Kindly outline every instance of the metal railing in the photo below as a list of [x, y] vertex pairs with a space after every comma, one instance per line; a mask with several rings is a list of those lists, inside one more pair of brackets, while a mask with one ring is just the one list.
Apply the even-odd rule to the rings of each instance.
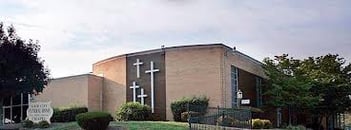
[[252, 116], [251, 111], [247, 109], [229, 108], [210, 107], [206, 109], [206, 114], [202, 115], [194, 115], [190, 112], [196, 112], [196, 106], [189, 106], [188, 110], [190, 110], [188, 114], [189, 116], [188, 120], [190, 129], [198, 130], [201, 129], [201, 130], [206, 129], [218, 129], [216, 128], [225, 129], [240, 129], [245, 128], [250, 129], [251, 127], [251, 120]]

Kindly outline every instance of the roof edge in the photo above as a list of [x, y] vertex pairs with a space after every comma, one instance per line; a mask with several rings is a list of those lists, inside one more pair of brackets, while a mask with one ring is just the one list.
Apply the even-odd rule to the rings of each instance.
[[67, 76], [57, 78], [53, 78], [49, 79], [50, 81], [53, 80], [58, 80], [70, 78], [77, 77], [90, 76], [99, 77], [101, 77], [94, 74], [90, 73], [85, 73], [87, 74], [82, 74]]
[[263, 65], [263, 63], [241, 52], [237, 50], [233, 50], [233, 48], [226, 45], [222, 43], [212, 43], [208, 44], [203, 44], [185, 45], [173, 46], [160, 48], [156, 49], [152, 49], [143, 51], [128, 53], [120, 55], [115, 56], [101, 60], [93, 64], [93, 66], [97, 65], [98, 64], [106, 62], [114, 59], [127, 57], [132, 56], [145, 54], [149, 53], [165, 51], [174, 49], [185, 48], [202, 47], [220, 46], [232, 51], [232, 52], [236, 52], [248, 59], [258, 64]]

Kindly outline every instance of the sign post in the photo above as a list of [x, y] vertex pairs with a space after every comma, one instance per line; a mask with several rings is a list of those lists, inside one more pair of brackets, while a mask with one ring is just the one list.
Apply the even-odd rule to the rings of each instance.
[[53, 110], [50, 105], [52, 103], [50, 102], [32, 102], [28, 104], [30, 105], [29, 106], [27, 110], [27, 115], [28, 119], [34, 122], [35, 123], [39, 123], [39, 122], [44, 120], [50, 123], [50, 118], [51, 118], [53, 114]]
[[239, 89], [237, 93], [237, 108], [240, 108], [240, 102], [243, 97], [243, 94], [241, 90]]

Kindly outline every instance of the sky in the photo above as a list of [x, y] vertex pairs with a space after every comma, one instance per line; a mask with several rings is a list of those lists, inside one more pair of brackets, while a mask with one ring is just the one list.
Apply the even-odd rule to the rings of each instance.
[[222, 43], [231, 47], [235, 47], [240, 51], [260, 61], [264, 58], [286, 53], [297, 58], [305, 58], [311, 56], [319, 56], [329, 54], [337, 54], [345, 58], [347, 62], [351, 62], [351, 0], [345, 0], [256, 0], [0, 0], [0, 19], [6, 26], [13, 25], [16, 29], [18, 35], [23, 39], [32, 39], [40, 41], [41, 49], [38, 55], [45, 60], [45, 65], [50, 69], [51, 77], [55, 78], [88, 73], [92, 71], [92, 64], [103, 59], [122, 54], [160, 48], [163, 44], [167, 47], [171, 46], [201, 44]]

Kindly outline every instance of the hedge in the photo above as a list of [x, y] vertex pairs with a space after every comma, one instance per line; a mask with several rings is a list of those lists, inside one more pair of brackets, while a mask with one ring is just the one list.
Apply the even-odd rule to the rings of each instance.
[[22, 126], [25, 128], [34, 128], [32, 129], [39, 128], [49, 128], [50, 126], [49, 122], [48, 122], [45, 120], [43, 120], [38, 123], [34, 123], [33, 121], [27, 119], [22, 121]]
[[133, 121], [150, 120], [151, 118], [151, 110], [149, 106], [140, 104], [139, 102], [129, 102], [124, 104], [117, 110], [116, 115], [116, 119], [122, 121], [135, 120]]
[[270, 120], [262, 119], [252, 119], [252, 128], [255, 129], [268, 129], [272, 128], [272, 124]]
[[171, 103], [171, 108], [174, 120], [177, 121], [181, 121], [185, 122], [188, 121], [183, 118], [183, 120], [181, 114], [188, 111], [188, 105], [189, 107], [189, 111], [199, 113], [198, 115], [203, 115], [206, 113], [208, 105], [209, 100], [208, 98], [204, 96], [195, 97], [197, 96], [195, 96], [190, 98], [184, 97], [175, 101]]
[[103, 112], [85, 112], [87, 113], [82, 113], [77, 115], [76, 118], [78, 125], [82, 128], [86, 130], [103, 130], [107, 129], [108, 126], [110, 121], [114, 119], [112, 117], [109, 113]]
[[75, 116], [78, 114], [88, 112], [88, 108], [86, 107], [73, 107], [69, 108], [66, 108], [62, 109], [58, 108], [54, 108], [54, 112], [52, 118], [51, 117], [51, 122], [68, 122], [75, 121]]

